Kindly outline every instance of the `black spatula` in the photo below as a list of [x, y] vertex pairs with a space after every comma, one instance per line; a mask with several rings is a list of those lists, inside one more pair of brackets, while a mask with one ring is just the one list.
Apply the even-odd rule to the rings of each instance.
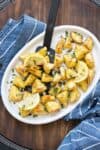
[[36, 52], [38, 52], [41, 48], [46, 46], [48, 51], [48, 55], [50, 59], [50, 63], [51, 61], [53, 63], [55, 55], [55, 51], [50, 47], [52, 38], [52, 36], [55, 24], [57, 13], [60, 1], [61, 0], [52, 0], [51, 2], [51, 6], [49, 14], [48, 19], [46, 30], [44, 38], [43, 46], [37, 47]]

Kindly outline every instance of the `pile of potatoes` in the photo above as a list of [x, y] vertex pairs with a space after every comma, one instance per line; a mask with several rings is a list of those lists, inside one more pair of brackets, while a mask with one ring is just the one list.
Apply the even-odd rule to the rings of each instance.
[[[81, 95], [81, 91], [85, 92], [88, 88], [94, 77], [95, 73], [95, 66], [94, 59], [92, 53], [93, 45], [93, 41], [91, 37], [84, 38], [80, 33], [74, 32], [68, 32], [65, 36], [61, 36], [59, 40], [55, 45], [56, 45], [55, 50], [55, 54], [54, 63], [51, 63], [47, 52], [47, 48], [45, 47], [41, 49], [37, 52], [31, 52], [20, 56], [21, 65], [16, 65], [14, 69], [16, 72], [15, 78], [14, 78], [10, 87], [9, 95], [9, 99], [10, 101], [15, 103], [19, 103], [24, 100], [27, 101], [26, 105], [25, 106], [23, 102], [23, 106], [19, 107], [19, 114], [23, 117], [25, 117], [31, 115], [35, 116], [42, 115], [55, 112], [75, 102], [79, 99]], [[30, 108], [29, 106], [28, 101], [28, 97], [31, 98], [36, 95], [34, 94], [39, 94], [39, 99], [35, 106], [33, 101]], [[31, 109], [26, 109], [29, 108]]]

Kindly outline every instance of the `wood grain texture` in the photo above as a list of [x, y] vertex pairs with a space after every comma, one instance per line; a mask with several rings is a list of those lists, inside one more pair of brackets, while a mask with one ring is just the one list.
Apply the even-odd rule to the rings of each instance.
[[[23, 145], [32, 149], [33, 150], [56, 150], [57, 147], [60, 143], [63, 138], [78, 122], [76, 121], [72, 121], [66, 122], [62, 120], [60, 120], [50, 124], [44, 125], [35, 126], [23, 124], [16, 120], [11, 117], [5, 109], [2, 103], [2, 101], [0, 101], [0, 133], [1, 133], [18, 144]], [[57, 18], [56, 24], [58, 25], [67, 24], [78, 25], [86, 28], [93, 32], [100, 40], [100, 8], [98, 7], [97, 7], [88, 0], [72, 0], [74, 1], [68, 0], [61, 0], [61, 2]], [[42, 21], [47, 22], [48, 11], [50, 6], [50, 0], [16, 0], [16, 1], [12, 6], [12, 4], [2, 11], [0, 13], [0, 28], [4, 27], [3, 26], [10, 17], [17, 19], [23, 14], [26, 13]]]

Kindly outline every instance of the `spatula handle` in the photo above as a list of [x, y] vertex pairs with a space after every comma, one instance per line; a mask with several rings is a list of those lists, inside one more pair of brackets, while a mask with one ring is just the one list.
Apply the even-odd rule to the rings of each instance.
[[47, 26], [45, 35], [44, 40], [43, 46], [46, 46], [48, 49], [49, 51], [50, 47], [51, 41], [54, 27], [55, 25], [57, 13], [60, 1], [61, 0], [52, 0], [51, 3], [51, 5], [48, 18]]

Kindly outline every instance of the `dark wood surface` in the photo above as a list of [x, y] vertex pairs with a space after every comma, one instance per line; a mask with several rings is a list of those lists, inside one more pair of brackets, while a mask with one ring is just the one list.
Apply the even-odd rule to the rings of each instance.
[[[63, 138], [78, 122], [76, 121], [71, 121], [67, 122], [63, 121], [63, 119], [50, 124], [37, 126], [27, 125], [19, 122], [11, 117], [5, 109], [2, 103], [1, 98], [0, 101], [0, 133], [18, 144], [31, 148], [33, 150], [56, 150], [57, 147], [60, 143]], [[88, 0], [61, 0], [61, 2], [57, 18], [57, 20], [56, 24], [58, 25], [65, 24], [69, 24], [82, 26], [90, 30], [91, 31], [100, 39], [100, 8], [98, 7], [97, 7]], [[12, 17], [17, 19], [18, 17], [24, 13], [26, 13], [42, 21], [46, 22], [47, 20], [48, 12], [50, 5], [50, 0], [16, 0], [16, 2], [12, 5], [8, 6], [6, 9], [1, 12], [0, 13], [0, 27], [1, 29], [6, 22], [8, 18]]]

